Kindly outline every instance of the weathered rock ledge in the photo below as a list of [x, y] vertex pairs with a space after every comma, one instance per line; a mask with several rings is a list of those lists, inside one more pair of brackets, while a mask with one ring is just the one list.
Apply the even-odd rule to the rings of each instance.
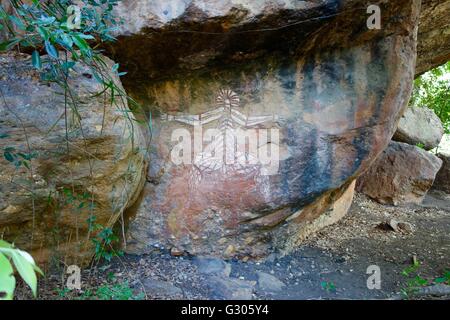
[[[130, 219], [127, 251], [135, 253], [149, 252], [154, 246], [174, 248], [174, 252], [184, 252], [231, 257], [260, 257], [274, 251], [287, 252], [297, 245], [305, 236], [339, 217], [351, 201], [352, 181], [369, 166], [390, 141], [400, 117], [409, 99], [415, 67], [417, 29], [419, 17], [419, 1], [382, 1], [383, 29], [368, 31], [366, 10], [369, 2], [357, 1], [287, 2], [283, 4], [266, 1], [215, 1], [165, 2], [124, 1], [120, 12], [134, 22], [125, 26], [117, 43], [108, 51], [131, 72], [123, 79], [127, 91], [145, 107], [144, 117], [151, 113], [153, 127], [148, 178], [142, 201]], [[218, 141], [227, 142], [224, 128], [231, 129], [278, 130], [279, 140], [272, 134], [266, 144], [258, 142], [258, 151], [270, 146], [279, 149], [279, 166], [274, 174], [267, 174], [266, 167], [258, 162], [242, 166], [228, 164], [224, 158], [196, 150], [191, 149], [184, 150], [191, 163], [175, 164], [172, 157], [179, 143], [171, 137], [177, 129], [187, 134], [185, 140], [193, 137], [196, 123], [205, 133], [207, 129], [219, 129]], [[342, 198], [342, 210], [333, 210], [337, 200]], [[337, 213], [326, 216], [327, 211]]]
[[[288, 51], [295, 45], [300, 49], [305, 42], [320, 44], [324, 47], [332, 47], [339, 43], [344, 47], [357, 44], [359, 33], [366, 42], [371, 36], [379, 36], [380, 32], [374, 33], [361, 32], [369, 15], [366, 13], [368, 5], [377, 4], [381, 6], [382, 30], [384, 34], [392, 33], [392, 25], [400, 26], [393, 21], [403, 18], [399, 8], [398, 15], [392, 13], [390, 6], [402, 6], [402, 0], [395, 4], [384, 1], [350, 0], [304, 1], [257, 1], [229, 0], [225, 1], [205, 0], [140, 1], [125, 0], [119, 5], [118, 14], [124, 18], [125, 23], [117, 33], [120, 41], [109, 49], [115, 59], [121, 62], [129, 73], [125, 81], [125, 87], [137, 88], [137, 80], [145, 82], [153, 78], [165, 77], [174, 73], [205, 68], [224, 63], [230, 64], [251, 61], [273, 51]], [[444, 63], [450, 59], [450, 21], [447, 16], [450, 9], [450, 0], [421, 0], [421, 6], [417, 50], [418, 56], [415, 74], [417, 76], [435, 67]], [[330, 38], [314, 41], [316, 36], [321, 37], [329, 31], [334, 35]], [[348, 35], [346, 42], [343, 35], [349, 30], [356, 30]], [[307, 45], [303, 49], [308, 50]]]

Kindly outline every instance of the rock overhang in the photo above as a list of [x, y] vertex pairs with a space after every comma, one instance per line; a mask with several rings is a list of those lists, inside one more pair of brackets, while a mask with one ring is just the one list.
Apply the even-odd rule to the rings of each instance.
[[[151, 114], [153, 131], [150, 152], [149, 179], [142, 202], [129, 226], [127, 251], [144, 253], [153, 245], [172, 247], [192, 253], [225, 256], [261, 256], [273, 250], [288, 251], [309, 233], [343, 214], [327, 214], [343, 195], [351, 192], [352, 181], [371, 164], [388, 143], [411, 92], [416, 53], [416, 40], [420, 1], [380, 1], [382, 29], [370, 30], [367, 26], [369, 1], [321, 1], [297, 2], [301, 8], [259, 2], [260, 7], [246, 10], [242, 1], [231, 1], [213, 12], [195, 5], [206, 1], [188, 1], [183, 12], [161, 24], [149, 20], [147, 28], [130, 29], [127, 35], [123, 35], [110, 51], [130, 72], [124, 80], [127, 92], [144, 105], [144, 113]], [[172, 138], [174, 131], [181, 129], [195, 136], [193, 123], [203, 124], [205, 128], [252, 127], [258, 117], [267, 119], [254, 127], [259, 130], [275, 128], [279, 130], [281, 157], [276, 175], [263, 175], [260, 168], [244, 171], [223, 163], [213, 170], [209, 160], [176, 165], [170, 160], [175, 143]], [[230, 92], [229, 101], [239, 97], [236, 106], [217, 107], [216, 100], [222, 92]], [[144, 8], [136, 2], [128, 14]], [[191, 159], [195, 162], [195, 151], [188, 149]], [[224, 115], [225, 109], [236, 117]], [[150, 10], [162, 9], [155, 4]]]
[[[217, 68], [236, 67], [270, 56], [287, 57], [304, 56], [311, 52], [330, 51], [339, 48], [347, 48], [395, 33], [401, 29], [405, 32], [409, 32], [401, 22], [408, 7], [412, 5], [412, 1], [380, 2], [382, 23], [382, 28], [378, 30], [368, 30], [367, 23], [369, 16], [367, 9], [372, 3], [367, 1], [328, 0], [330, 1], [286, 1], [275, 4], [271, 1], [227, 1], [214, 10], [208, 10], [207, 4], [213, 7], [222, 1], [177, 1], [166, 3], [157, 1], [152, 5], [142, 1], [135, 1], [131, 4], [124, 0], [117, 12], [126, 22], [117, 34], [119, 40], [108, 48], [109, 53], [119, 62], [128, 73], [123, 79], [125, 85], [133, 92], [139, 84], [143, 86], [150, 81], [156, 81]], [[175, 8], [182, 2], [184, 8], [169, 20], [159, 21], [157, 10], [164, 12], [164, 5]], [[251, 3], [259, 3], [256, 7]]]

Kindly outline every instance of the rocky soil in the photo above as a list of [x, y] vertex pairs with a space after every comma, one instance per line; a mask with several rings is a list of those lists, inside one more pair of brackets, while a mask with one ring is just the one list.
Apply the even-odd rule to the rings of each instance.
[[[450, 267], [450, 196], [433, 190], [421, 206], [394, 207], [377, 204], [361, 194], [357, 194], [349, 214], [339, 222], [308, 239], [303, 247], [282, 258], [272, 255], [265, 261], [226, 261], [215, 259], [184, 256], [174, 257], [168, 252], [156, 250], [150, 254], [142, 256], [127, 255], [110, 263], [82, 270], [82, 291], [63, 291], [64, 276], [62, 272], [50, 272], [40, 283], [40, 299], [96, 299], [96, 295], [90, 295], [100, 286], [113, 288], [126, 283], [133, 290], [134, 298], [157, 299], [402, 299], [401, 290], [407, 288], [407, 280], [417, 275], [431, 281], [443, 275]], [[368, 290], [366, 269], [371, 265], [378, 265], [381, 271], [381, 289]], [[450, 298], [447, 285], [422, 289], [420, 298]], [[407, 277], [401, 273], [412, 264], [413, 258], [420, 262], [421, 266]], [[29, 291], [22, 284], [16, 293], [18, 299], [30, 298]]]

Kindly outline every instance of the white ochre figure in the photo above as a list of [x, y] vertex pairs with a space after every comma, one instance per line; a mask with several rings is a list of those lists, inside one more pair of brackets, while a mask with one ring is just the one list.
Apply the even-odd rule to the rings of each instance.
[[[230, 90], [220, 90], [216, 98], [216, 109], [197, 115], [174, 115], [162, 114], [160, 119], [168, 121], [174, 121], [189, 125], [196, 127], [201, 127], [212, 122], [217, 121], [217, 125], [215, 131], [211, 138], [211, 144], [201, 152], [194, 156], [193, 165], [201, 172], [210, 172], [220, 170], [224, 173], [231, 171], [245, 173], [249, 173], [259, 169], [261, 166], [256, 149], [261, 145], [261, 137], [258, 145], [256, 129], [250, 134], [251, 129], [268, 122], [279, 122], [280, 118], [276, 115], [247, 116], [238, 110], [240, 107], [240, 101], [238, 95], [234, 92]], [[247, 151], [245, 138], [251, 145], [253, 142], [254, 150], [250, 146]], [[244, 144], [239, 144], [240, 140]], [[265, 137], [267, 141], [267, 133]]]

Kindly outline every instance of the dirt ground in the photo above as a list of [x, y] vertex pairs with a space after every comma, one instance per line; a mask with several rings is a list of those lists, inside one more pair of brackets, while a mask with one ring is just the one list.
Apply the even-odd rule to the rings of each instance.
[[[448, 287], [444, 286], [444, 293], [435, 296], [427, 294], [419, 296], [423, 289], [416, 290], [416, 286], [429, 287], [450, 268], [450, 196], [437, 192], [430, 192], [422, 206], [394, 207], [381, 205], [360, 194], [356, 195], [350, 212], [344, 219], [311, 237], [296, 251], [284, 257], [270, 256], [265, 262], [214, 261], [215, 266], [220, 265], [220, 277], [200, 270], [197, 258], [185, 256], [173, 257], [167, 252], [156, 251], [144, 256], [127, 255], [92, 269], [82, 270], [82, 287], [80, 291], [69, 291], [64, 288], [65, 279], [62, 271], [54, 271], [40, 281], [39, 299], [131, 299], [335, 299], [437, 299], [450, 299]], [[378, 266], [380, 271], [381, 289], [367, 289], [367, 268], [372, 265]], [[29, 290], [20, 284], [16, 292], [16, 299], [31, 299]], [[410, 268], [414, 260], [417, 264], [417, 268]], [[265, 275], [266, 281], [260, 278], [261, 273]], [[410, 272], [405, 276], [404, 271]]]

